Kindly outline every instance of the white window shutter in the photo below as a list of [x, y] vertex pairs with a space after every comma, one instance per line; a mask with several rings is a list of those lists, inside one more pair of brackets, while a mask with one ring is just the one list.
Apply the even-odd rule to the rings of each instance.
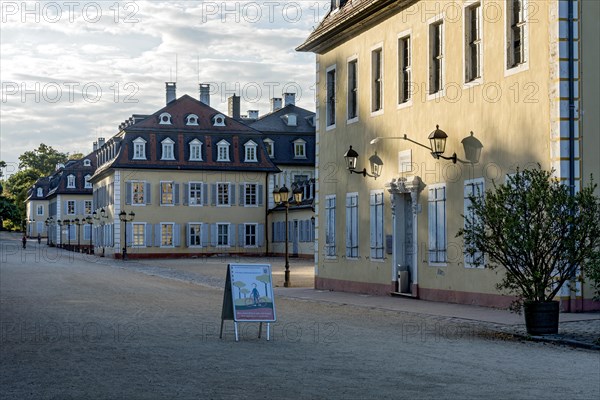
[[376, 199], [376, 194], [372, 193], [370, 195], [370, 258], [377, 258], [377, 253], [376, 249], [377, 245], [377, 236], [376, 232], [377, 226], [376, 218], [377, 220]]
[[211, 183], [211, 205], [216, 205], [217, 195], [217, 185], [213, 183], [212, 185]]
[[133, 227], [131, 223], [127, 223], [129, 224], [126, 224], [126, 229], [127, 239], [126, 244], [128, 247], [132, 246], [133, 242]]
[[161, 243], [161, 225], [159, 224], [155, 224], [154, 227], [154, 239], [155, 245], [156, 247], [160, 247]]
[[265, 229], [264, 224], [259, 224], [257, 225], [256, 238], [256, 242], [258, 247], [263, 247], [264, 245], [264, 241]]
[[208, 205], [208, 184], [204, 183], [202, 185], [202, 201], [203, 205]]
[[235, 191], [236, 185], [232, 183], [230, 183], [229, 186], [230, 193], [229, 194], [229, 204], [231, 205], [235, 205], [236, 203], [236, 189]]
[[178, 183], [173, 183], [174, 200], [174, 204], [177, 205], [181, 204], [180, 203], [180, 184]]
[[[186, 206], [189, 204], [189, 185], [188, 183], [184, 183], [183, 186], [183, 205]], [[197, 201], [202, 201], [198, 199]]]
[[217, 225], [215, 224], [210, 224], [210, 240], [211, 246], [216, 247], [217, 245], [218, 240], [217, 235]]
[[235, 242], [235, 232], [236, 232], [235, 228], [235, 224], [229, 224], [228, 227], [228, 236], [227, 234], [228, 242], [228, 246], [232, 246]]
[[259, 185], [261, 184], [257, 185], [257, 191], [258, 205], [261, 206], [263, 205], [263, 195], [264, 185]]
[[190, 224], [186, 222], [185, 227], [186, 246], [186, 247], [190, 247], [191, 243], [191, 233]]
[[435, 189], [429, 189], [428, 198], [428, 224], [429, 258], [429, 262], [434, 262], [438, 260], [435, 258], [436, 250], [436, 218], [435, 193]]
[[241, 248], [243, 248], [245, 244], [245, 225], [243, 224], [238, 224], [238, 246]]
[[205, 247], [208, 246], [209, 242], [209, 224], [203, 223], [201, 226], [201, 246]]
[[240, 206], [244, 206], [245, 204], [245, 197], [244, 199], [245, 191], [245, 184], [240, 184], [239, 187], [239, 204]]

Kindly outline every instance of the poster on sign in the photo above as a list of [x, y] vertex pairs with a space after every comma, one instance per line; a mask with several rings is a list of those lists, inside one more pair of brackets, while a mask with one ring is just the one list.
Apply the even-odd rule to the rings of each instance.
[[271, 267], [267, 264], [230, 264], [229, 269], [231, 285], [233, 310], [233, 320], [239, 322], [272, 322], [276, 320], [274, 300], [272, 285]]

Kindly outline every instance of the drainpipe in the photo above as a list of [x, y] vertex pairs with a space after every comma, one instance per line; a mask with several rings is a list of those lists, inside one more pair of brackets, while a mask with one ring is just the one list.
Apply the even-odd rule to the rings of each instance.
[[[574, 0], [569, 0], [568, 3], [568, 88], [569, 92], [568, 96], [569, 108], [569, 187], [571, 196], [575, 196], [575, 121], [575, 87], [574, 76], [575, 72], [574, 59]], [[570, 289], [569, 302], [569, 311], [572, 311], [570, 306], [573, 293], [573, 289]]]
[[265, 208], [265, 227], [264, 231], [265, 235], [264, 241], [265, 245], [265, 255], [269, 255], [269, 229], [268, 225], [269, 205], [269, 173], [266, 173], [265, 178], [265, 194], [264, 198]]

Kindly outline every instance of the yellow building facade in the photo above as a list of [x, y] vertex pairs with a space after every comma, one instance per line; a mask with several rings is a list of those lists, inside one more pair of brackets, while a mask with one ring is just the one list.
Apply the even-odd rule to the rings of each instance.
[[[394, 292], [423, 299], [493, 306], [507, 306], [513, 299], [496, 292], [497, 272], [471, 265], [464, 253], [462, 239], [454, 237], [464, 222], [465, 198], [476, 190], [487, 190], [518, 169], [540, 165], [545, 169], [555, 168], [555, 175], [576, 189], [592, 175], [600, 176], [597, 153], [600, 146], [596, 113], [589, 108], [598, 106], [598, 53], [592, 49], [599, 35], [597, 2], [515, 0], [441, 1], [332, 1], [332, 10], [298, 50], [317, 53], [317, 216], [316, 288], [379, 294]], [[563, 291], [564, 308], [575, 310], [598, 308], [589, 287], [580, 285], [578, 292]], [[356, 170], [372, 174], [368, 158], [376, 152], [384, 167], [377, 179], [347, 172], [344, 158], [350, 147], [359, 155]], [[458, 161], [432, 157], [428, 139], [438, 128], [448, 135], [444, 157], [457, 153]], [[473, 139], [481, 152], [476, 162], [464, 149], [472, 149]], [[573, 8], [573, 22], [569, 30], [569, 2]]]

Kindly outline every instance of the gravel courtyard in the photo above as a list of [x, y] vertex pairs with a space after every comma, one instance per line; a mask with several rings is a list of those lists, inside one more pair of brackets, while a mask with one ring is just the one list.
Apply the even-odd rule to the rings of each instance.
[[[167, 277], [141, 272], [135, 262], [127, 263], [64, 252], [31, 242], [25, 251], [21, 250], [16, 236], [2, 232], [0, 246], [0, 377], [0, 399], [217, 399], [226, 398], [313, 399], [434, 398], [591, 399], [600, 396], [600, 353], [538, 343], [507, 340], [470, 326], [453, 323], [440, 318], [428, 318], [382, 310], [281, 298], [276, 298], [278, 322], [272, 326], [272, 340], [257, 339], [257, 324], [241, 324], [241, 342], [233, 340], [233, 322], [227, 321], [225, 339], [218, 338], [223, 291], [217, 288], [219, 282], [196, 282], [181, 276]], [[209, 262], [205, 268], [221, 268], [224, 281], [226, 263]], [[308, 282], [298, 268], [297, 284]]]

